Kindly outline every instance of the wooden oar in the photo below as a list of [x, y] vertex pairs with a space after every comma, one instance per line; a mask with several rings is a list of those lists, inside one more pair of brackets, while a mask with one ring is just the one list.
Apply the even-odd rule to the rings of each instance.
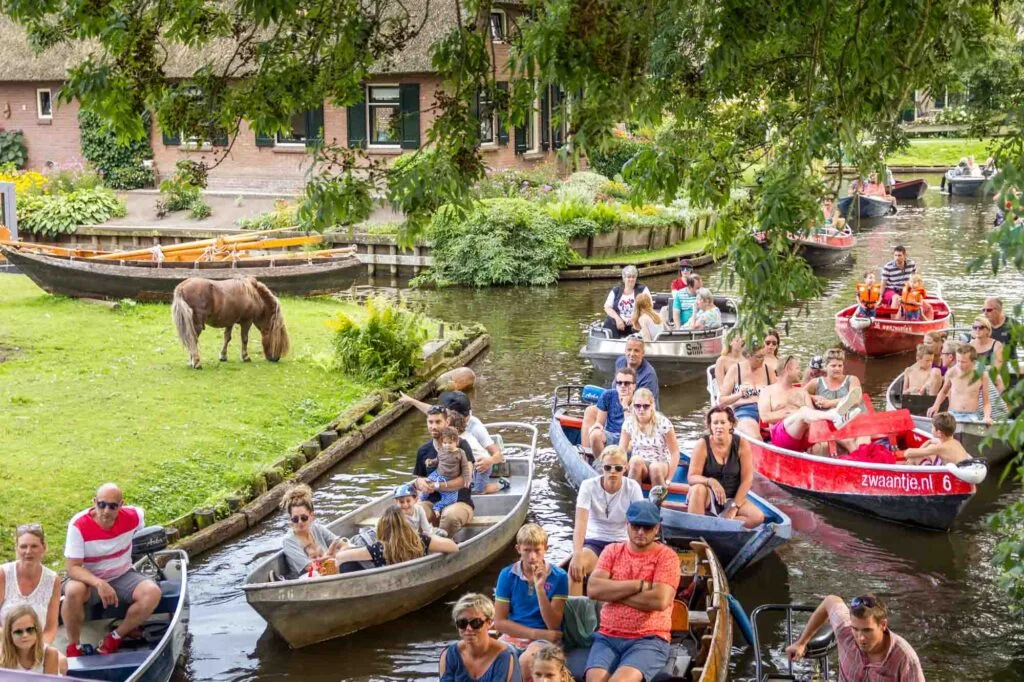
[[211, 246], [242, 243], [263, 240], [266, 235], [290, 231], [295, 231], [295, 227], [288, 227], [252, 233], [247, 233], [206, 239], [163, 246], [155, 246], [142, 249], [120, 252], [115, 252], [96, 257], [92, 260], [130, 260], [151, 257], [156, 249], [165, 254], [183, 251], [188, 251]]

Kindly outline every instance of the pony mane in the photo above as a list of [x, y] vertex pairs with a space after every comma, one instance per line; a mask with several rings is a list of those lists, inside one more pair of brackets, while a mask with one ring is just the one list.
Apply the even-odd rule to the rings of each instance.
[[260, 316], [265, 326], [261, 327], [261, 333], [269, 338], [273, 354], [279, 357], [286, 356], [291, 346], [278, 299], [267, 286], [253, 277], [246, 277], [244, 281], [247, 293], [256, 300], [263, 312]]

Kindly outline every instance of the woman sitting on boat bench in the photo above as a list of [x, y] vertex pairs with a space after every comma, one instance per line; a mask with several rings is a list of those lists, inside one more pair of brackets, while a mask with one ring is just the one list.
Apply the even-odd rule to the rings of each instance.
[[[297, 577], [307, 573], [314, 559], [324, 557], [334, 553], [342, 546], [336, 535], [315, 519], [311, 488], [307, 485], [301, 484], [289, 488], [282, 497], [280, 509], [286, 513], [291, 526], [282, 543], [282, 549], [288, 569], [288, 577]], [[315, 557], [310, 558], [311, 551], [306, 549], [312, 546], [316, 547]]]
[[349, 573], [365, 569], [361, 562], [371, 562], [374, 568], [393, 565], [408, 561], [433, 553], [450, 553], [458, 551], [458, 547], [453, 540], [435, 535], [427, 535], [416, 532], [406, 520], [400, 508], [395, 505], [387, 508], [378, 521], [376, 529], [377, 541], [367, 547], [344, 548], [337, 552], [335, 558], [340, 573]]
[[750, 444], [734, 433], [737, 422], [733, 409], [727, 406], [717, 405], [709, 410], [706, 416], [707, 434], [694, 447], [688, 471], [689, 492], [687, 498], [687, 512], [701, 516], [708, 512], [726, 519], [738, 519], [748, 528], [755, 528], [764, 522], [765, 518], [761, 510], [746, 497], [752, 485], [755, 470]]

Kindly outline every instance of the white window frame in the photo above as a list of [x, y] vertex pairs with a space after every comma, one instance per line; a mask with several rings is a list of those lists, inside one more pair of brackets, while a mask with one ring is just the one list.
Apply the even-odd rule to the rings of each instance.
[[[494, 100], [486, 100], [491, 108], [490, 122], [491, 126], [491, 140], [487, 141], [483, 140], [482, 133], [480, 129], [480, 146], [483, 148], [491, 148], [499, 146], [498, 112], [495, 107]], [[484, 102], [483, 97], [485, 93], [481, 92], [478, 99], [479, 105], [478, 115], [482, 113]], [[479, 118], [481, 124], [485, 121], [482, 115]]]
[[401, 134], [399, 141], [392, 143], [376, 143], [372, 141], [372, 120], [371, 91], [375, 88], [394, 88], [399, 90], [399, 100], [397, 105], [399, 118], [402, 114], [401, 107], [400, 83], [373, 83], [367, 84], [364, 99], [366, 126], [366, 134], [367, 148], [390, 150], [401, 149]]
[[[505, 43], [508, 39], [508, 17], [505, 11], [499, 8], [491, 8], [488, 20], [488, 26], [489, 32], [492, 42], [499, 43]], [[493, 25], [491, 22], [494, 15], [501, 15], [501, 38], [494, 37]]]
[[[301, 148], [305, 149], [307, 145], [307, 141], [309, 138], [309, 132], [307, 129], [306, 134], [306, 139], [300, 141], [292, 140], [280, 140], [280, 132], [275, 132], [274, 137], [274, 146], [277, 147], [279, 146], [284, 147]], [[308, 112], [304, 111], [300, 115], [306, 116]], [[299, 115], [300, 114], [295, 114], [292, 116]]]
[[[51, 88], [36, 88], [37, 118], [44, 120], [52, 120], [53, 116], [53, 96]], [[41, 95], [45, 92], [49, 98], [50, 108], [50, 114], [44, 114], [42, 110], [42, 104]]]
[[542, 153], [540, 143], [542, 119], [541, 104], [541, 99], [539, 96], [534, 100], [530, 124], [528, 127], [528, 134], [526, 154]]

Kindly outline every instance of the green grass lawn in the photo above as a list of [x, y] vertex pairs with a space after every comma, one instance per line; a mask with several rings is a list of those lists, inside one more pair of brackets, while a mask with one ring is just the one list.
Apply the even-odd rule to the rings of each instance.
[[703, 251], [709, 241], [705, 234], [677, 244], [655, 250], [588, 258], [583, 258], [581, 263], [585, 265], [599, 265], [625, 263], [639, 263], [650, 260], [674, 257]]
[[935, 166], [950, 167], [956, 165], [962, 157], [973, 155], [979, 165], [983, 164], [989, 155], [993, 140], [989, 139], [983, 140], [963, 138], [923, 138], [910, 140], [910, 147], [904, 151], [890, 156], [885, 160], [889, 166]]
[[362, 308], [328, 299], [283, 299], [292, 352], [277, 365], [264, 360], [257, 330], [250, 335], [250, 363], [241, 363], [237, 327], [226, 364], [217, 362], [222, 331], [207, 329], [201, 336], [203, 370], [190, 370], [184, 348], [179, 344], [167, 304], [141, 304], [117, 310], [44, 293], [24, 276], [0, 275], [0, 481], [0, 562], [13, 558], [12, 530], [17, 523], [41, 521], [50, 539], [48, 561], [57, 562], [61, 558], [66, 524], [73, 513], [89, 505], [96, 486], [108, 480], [122, 485], [128, 502], [144, 506], [150, 524], [168, 520], [245, 486], [252, 474], [274, 462], [372, 389], [329, 369], [332, 333], [325, 323], [340, 311], [359, 317]]

